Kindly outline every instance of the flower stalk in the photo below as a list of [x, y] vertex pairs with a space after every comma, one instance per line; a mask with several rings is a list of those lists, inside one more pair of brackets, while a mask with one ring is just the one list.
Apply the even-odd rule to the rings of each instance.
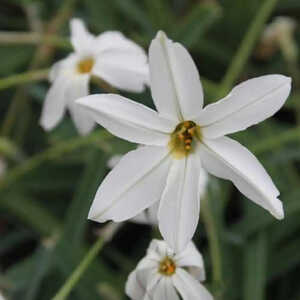
[[22, 45], [26, 44], [31, 45], [35, 45], [44, 44], [59, 47], [63, 49], [69, 50], [71, 47], [70, 42], [66, 39], [53, 34], [46, 34], [46, 35], [36, 32], [12, 32], [0, 31], [0, 44], [7, 45]]
[[84, 258], [83, 258], [78, 266], [64, 284], [52, 300], [62, 300], [66, 299], [81, 277], [102, 249], [107, 241], [108, 243], [120, 226], [121, 224], [111, 223], [105, 227], [102, 233], [98, 239], [90, 249]]
[[31, 71], [15, 75], [10, 76], [6, 78], [0, 79], [0, 90], [2, 90], [13, 87], [17, 85], [45, 80], [47, 79], [49, 71], [49, 69], [40, 69], [42, 70]]
[[202, 215], [206, 230], [209, 242], [209, 246], [213, 272], [212, 273], [216, 299], [220, 299], [222, 292], [222, 287], [224, 282], [222, 272], [222, 254], [220, 242], [216, 221], [209, 204], [209, 199], [206, 195], [202, 201]]

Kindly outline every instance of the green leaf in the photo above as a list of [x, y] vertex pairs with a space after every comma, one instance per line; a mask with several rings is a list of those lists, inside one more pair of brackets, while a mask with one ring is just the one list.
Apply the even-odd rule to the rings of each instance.
[[259, 300], [265, 300], [265, 292], [267, 269], [267, 258], [268, 254], [267, 249], [267, 241], [265, 233], [261, 232], [259, 235], [249, 242], [245, 248], [244, 269], [244, 279], [243, 300], [252, 300], [254, 299]]
[[1, 63], [0, 66], [0, 76], [8, 76], [9, 74], [13, 74], [14, 72], [19, 71], [27, 64], [33, 53], [33, 48], [29, 46], [5, 46], [1, 45], [0, 50]]
[[53, 260], [53, 251], [52, 247], [48, 247], [42, 246], [36, 250], [36, 254], [37, 256], [35, 260], [35, 264], [34, 269], [31, 276], [30, 281], [26, 289], [26, 294], [25, 292], [24, 300], [31, 300], [38, 299], [37, 296], [43, 280], [44, 278], [47, 274], [51, 266], [51, 264]]
[[3, 197], [1, 202], [1, 206], [11, 213], [13, 216], [18, 218], [24, 223], [30, 226], [38, 233], [42, 235], [49, 235], [59, 231], [61, 227], [60, 222], [46, 210], [41, 206], [39, 205], [37, 201], [33, 199], [29, 196], [18, 194], [2, 194], [1, 197]]
[[68, 207], [66, 218], [66, 222], [64, 228], [64, 233], [66, 240], [66, 242], [71, 244], [75, 247], [77, 247], [83, 239], [83, 235], [88, 223], [87, 216], [88, 216], [88, 212], [98, 187], [100, 184], [106, 172], [105, 167], [105, 163], [107, 159], [107, 155], [98, 149], [92, 149], [88, 158], [85, 169], [80, 182], [77, 189], [75, 190], [74, 197], [69, 208]]
[[270, 261], [274, 262], [276, 263], [271, 264], [269, 268], [268, 276], [269, 280], [276, 278], [285, 274], [291, 270], [295, 269], [300, 263], [300, 241], [297, 239], [293, 241], [291, 241], [276, 251], [274, 251], [271, 255]]

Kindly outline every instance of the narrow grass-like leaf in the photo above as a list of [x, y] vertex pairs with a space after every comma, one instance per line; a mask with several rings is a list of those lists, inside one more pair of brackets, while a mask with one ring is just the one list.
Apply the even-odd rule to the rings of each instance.
[[88, 160], [80, 183], [77, 189], [75, 190], [74, 197], [69, 208], [68, 209], [66, 217], [66, 222], [64, 228], [64, 234], [66, 239], [68, 243], [70, 243], [76, 248], [83, 238], [83, 234], [88, 222], [87, 218], [88, 212], [92, 202], [98, 186], [99, 186], [105, 174], [105, 163], [108, 155], [96, 148], [90, 151]]
[[243, 300], [252, 300], [254, 299], [259, 300], [265, 300], [265, 292], [267, 269], [267, 259], [268, 255], [267, 246], [267, 241], [266, 236], [264, 232], [258, 234], [255, 238], [250, 241], [245, 248], [244, 267], [244, 279]]

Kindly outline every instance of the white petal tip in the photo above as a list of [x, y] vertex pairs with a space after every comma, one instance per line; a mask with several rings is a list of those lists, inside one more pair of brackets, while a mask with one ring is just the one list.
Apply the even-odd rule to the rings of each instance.
[[283, 80], [287, 82], [285, 83], [291, 85], [292, 81], [292, 78], [284, 75], [281, 75]]
[[167, 38], [167, 36], [165, 32], [161, 30], [157, 32], [156, 39], [158, 39], [162, 41], [166, 40]]
[[106, 220], [99, 217], [99, 213], [98, 215], [96, 212], [95, 213], [93, 209], [90, 209], [88, 216], [88, 219], [92, 221], [94, 221], [99, 223], [103, 223], [108, 220]]
[[[292, 78], [284, 75], [278, 74], [280, 75], [273, 75], [274, 76], [278, 76], [276, 77], [281, 79], [279, 80], [281, 80], [283, 84], [291, 85], [292, 81]], [[272, 75], [268, 75], [271, 76], [272, 76]]]
[[280, 220], [284, 219], [284, 211], [282, 203], [279, 199], [277, 199], [278, 203], [276, 207], [271, 211], [270, 211], [273, 216], [277, 219]]
[[45, 121], [42, 117], [39, 122], [39, 125], [46, 131], [50, 131], [57, 125], [55, 124], [50, 124], [50, 122]]

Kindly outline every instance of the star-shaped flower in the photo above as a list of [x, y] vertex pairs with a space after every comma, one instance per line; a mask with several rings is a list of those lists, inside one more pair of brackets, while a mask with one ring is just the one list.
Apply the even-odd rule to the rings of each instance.
[[147, 57], [145, 51], [139, 46], [116, 31], [108, 31], [101, 34], [96, 37], [87, 31], [82, 21], [78, 19], [73, 19], [70, 24], [71, 30], [71, 42], [74, 48], [74, 52], [64, 59], [56, 63], [52, 68], [50, 74], [50, 79], [52, 85], [46, 97], [43, 108], [40, 123], [44, 129], [50, 130], [56, 126], [62, 118], [67, 107], [70, 110], [71, 116], [78, 130], [82, 134], [86, 134], [92, 130], [94, 123], [81, 108], [75, 105], [75, 100], [89, 94], [89, 82], [92, 75], [102, 78], [113, 86], [123, 90], [137, 92], [141, 92], [148, 81], [148, 70]]
[[200, 208], [200, 185], [201, 167], [211, 174], [221, 178], [231, 180], [244, 195], [267, 210], [277, 218], [282, 219], [284, 215], [281, 201], [278, 198], [279, 193], [268, 174], [252, 153], [240, 144], [224, 135], [243, 130], [273, 115], [283, 105], [289, 94], [291, 87], [291, 79], [281, 75], [270, 75], [252, 79], [238, 85], [224, 99], [203, 108], [203, 93], [197, 69], [191, 57], [183, 46], [168, 39], [164, 33], [160, 32], [151, 44], [149, 53], [151, 92], [158, 112], [138, 103], [117, 95], [92, 95], [79, 100], [78, 103], [89, 111], [94, 120], [119, 137], [145, 146], [126, 154], [100, 185], [89, 213], [89, 218], [99, 222], [111, 220], [118, 222], [129, 219], [159, 201], [158, 217], [160, 230], [164, 238], [175, 251], [181, 251], [191, 239], [197, 227]]
[[146, 255], [139, 263], [136, 269], [130, 275], [126, 284], [126, 294], [133, 300], [180, 300], [178, 299], [189, 300], [193, 299], [202, 300], [212, 300], [213, 298], [201, 282], [205, 280], [205, 271], [202, 256], [191, 241], [184, 250], [176, 254], [167, 245], [165, 241], [153, 240], [149, 247]]

